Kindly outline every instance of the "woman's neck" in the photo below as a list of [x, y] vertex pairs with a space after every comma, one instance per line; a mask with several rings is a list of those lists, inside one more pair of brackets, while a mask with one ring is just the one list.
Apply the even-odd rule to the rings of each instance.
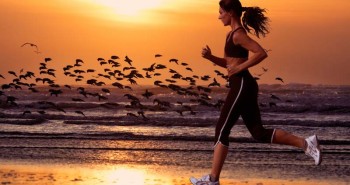
[[231, 25], [231, 29], [234, 30], [235, 30], [240, 27], [242, 27], [242, 25], [240, 24], [234, 24], [236, 25]]
[[242, 27], [242, 25], [240, 21], [241, 20], [234, 19], [236, 18], [232, 17], [230, 26], [232, 30], [234, 30], [240, 27]]

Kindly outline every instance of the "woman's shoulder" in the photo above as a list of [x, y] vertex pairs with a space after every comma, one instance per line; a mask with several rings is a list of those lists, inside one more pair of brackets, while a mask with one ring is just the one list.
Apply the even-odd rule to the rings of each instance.
[[239, 43], [240, 40], [250, 36], [247, 35], [247, 31], [242, 27], [238, 28], [240, 29], [235, 30], [233, 35], [232, 39], [234, 43]]

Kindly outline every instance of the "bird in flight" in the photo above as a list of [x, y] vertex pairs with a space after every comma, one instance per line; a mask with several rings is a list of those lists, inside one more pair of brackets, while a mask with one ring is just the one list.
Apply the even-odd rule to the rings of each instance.
[[32, 43], [27, 42], [21, 45], [21, 47], [23, 47], [27, 45], [32, 46], [30, 47], [34, 47], [37, 49], [33, 52], [36, 52], [38, 54], [42, 52], [39, 52], [39, 49], [37, 45]]
[[171, 62], [173, 62], [177, 64], [178, 64], [178, 59], [172, 58], [168, 61]]
[[85, 117], [87, 116], [81, 111], [75, 111], [75, 113], [82, 115]]
[[125, 56], [125, 60], [123, 61], [127, 62], [131, 67], [133, 65], [130, 63], [134, 62], [127, 56]]
[[284, 83], [283, 79], [280, 77], [276, 77], [275, 80], [278, 80], [282, 82], [283, 83]]
[[271, 94], [270, 98], [278, 100], [282, 101], [281, 100], [278, 96]]
[[162, 56], [161, 54], [155, 54], [155, 58], [159, 57], [163, 57]]
[[262, 68], [265, 73], [266, 71], [267, 73], [268, 69], [263, 67]]

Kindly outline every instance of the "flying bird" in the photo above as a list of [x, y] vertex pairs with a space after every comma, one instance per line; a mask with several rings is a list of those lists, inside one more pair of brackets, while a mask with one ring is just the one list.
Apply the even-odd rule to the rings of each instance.
[[123, 89], [124, 87], [121, 83], [117, 82], [114, 82], [112, 85], [119, 88], [119, 89]]
[[131, 62], [132, 64], [132, 60], [127, 56], [126, 55], [124, 61], [126, 62], [131, 66], [132, 66]]
[[76, 59], [76, 64], [83, 63], [84, 63], [82, 59]]
[[163, 81], [156, 80], [155, 82], [154, 80], [154, 85], [159, 86], [162, 82]]
[[161, 64], [156, 64], [158, 65], [154, 67], [157, 69], [163, 69], [168, 68], [166, 66]]
[[282, 82], [283, 83], [284, 83], [283, 79], [280, 77], [276, 77], [275, 80], [278, 80]]
[[85, 101], [79, 98], [72, 98], [72, 101], [79, 102], [83, 102]]
[[211, 77], [209, 75], [205, 75], [201, 77], [201, 80], [206, 81], [208, 81]]
[[146, 121], [147, 121], [150, 119], [148, 118], [144, 115], [144, 111], [139, 111], [137, 112], [139, 116], [143, 116], [141, 117]]
[[100, 61], [100, 64], [101, 66], [106, 64], [108, 63], [104, 61]]
[[193, 72], [192, 68], [188, 67], [186, 67], [186, 70]]
[[50, 92], [50, 96], [56, 95], [54, 96], [58, 97], [58, 95], [64, 93], [60, 90], [50, 89], [49, 92]]
[[50, 58], [45, 58], [44, 61], [47, 62], [52, 61], [52, 59]]
[[16, 77], [18, 77], [16, 73], [13, 71], [8, 71], [8, 73], [14, 75]]
[[133, 84], [137, 85], [137, 83], [134, 79], [130, 78], [127, 80], [131, 83], [129, 84]]
[[23, 47], [27, 45], [29, 45], [31, 47], [35, 47], [36, 49], [34, 52], [38, 53], [37, 54], [41, 53], [41, 51], [40, 53], [37, 45], [32, 43], [27, 42], [21, 45], [21, 47]]
[[269, 106], [272, 107], [277, 107], [277, 104], [273, 102], [269, 102]]
[[75, 113], [83, 115], [85, 117], [86, 117], [84, 113], [81, 111], [75, 111]]
[[17, 100], [19, 99], [13, 96], [7, 96], [7, 98], [6, 103], [11, 102], [12, 104]]
[[112, 58], [110, 59], [114, 60], [119, 59], [119, 57], [115, 55], [114, 55], [110, 57]]
[[29, 46], [38, 48], [36, 44], [31, 43], [27, 42], [28, 43], [24, 43], [24, 44], [20, 46], [23, 47], [27, 45], [31, 45]]
[[148, 91], [148, 89], [146, 89], [146, 92], [141, 95], [145, 97], [148, 99], [155, 94], [153, 94], [153, 93]]
[[262, 68], [265, 73], [266, 71], [267, 73], [268, 69], [263, 67]]
[[145, 77], [148, 78], [152, 78], [152, 77], [147, 71]]
[[173, 62], [177, 64], [178, 64], [178, 59], [173, 58], [169, 60], [170, 63]]
[[139, 117], [133, 113], [127, 113], [127, 116], [132, 117], [137, 117], [135, 118]]
[[208, 85], [208, 87], [212, 86], [216, 86], [220, 87], [221, 86], [220, 83], [219, 84], [215, 78], [213, 79], [214, 81]]
[[24, 111], [22, 115], [23, 115], [23, 116], [27, 114], [31, 114], [31, 111], [27, 111], [29, 110], [25, 111]]
[[282, 101], [281, 100], [281, 99], [275, 95], [271, 94], [270, 98], [278, 100]]
[[110, 95], [110, 90], [105, 88], [100, 89], [105, 93], [109, 95]]

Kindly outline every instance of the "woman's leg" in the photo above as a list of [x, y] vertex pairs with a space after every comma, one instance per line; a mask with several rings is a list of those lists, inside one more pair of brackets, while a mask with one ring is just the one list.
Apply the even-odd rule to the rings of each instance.
[[265, 129], [262, 125], [260, 111], [258, 106], [256, 102], [245, 104], [250, 106], [244, 106], [243, 109], [242, 117], [244, 121], [245, 124], [252, 135], [256, 140], [266, 143], [272, 143], [288, 145], [297, 147], [298, 148], [303, 149], [305, 152], [306, 146], [306, 142], [304, 138], [301, 138], [294, 135], [283, 130], [279, 129]]
[[212, 181], [218, 181], [219, 179], [222, 168], [228, 152], [229, 142], [229, 136], [232, 128], [238, 119], [240, 115], [240, 104], [241, 94], [243, 87], [243, 82], [244, 84], [243, 78], [238, 77], [234, 77], [229, 80], [233, 85], [230, 90], [228, 94], [225, 102], [222, 108], [220, 116], [218, 122], [216, 126], [215, 137], [215, 141], [212, 168], [210, 176]]
[[297, 147], [298, 148], [303, 149], [305, 152], [306, 147], [306, 143], [305, 139], [294, 135], [285, 131], [280, 129], [276, 129], [272, 139], [272, 143], [288, 145]]
[[224, 104], [221, 110], [221, 113], [217, 124], [216, 125], [215, 135], [214, 150], [212, 167], [211, 174], [206, 175], [199, 179], [192, 177], [191, 176], [190, 180], [192, 184], [197, 184], [198, 182], [205, 183], [209, 183], [209, 181], [213, 182], [216, 184], [218, 184], [219, 179], [222, 168], [228, 152], [229, 141], [229, 137], [231, 129], [234, 125], [238, 119], [240, 115], [240, 110], [239, 106], [241, 97], [241, 93], [243, 88], [243, 78], [234, 76], [230, 77], [230, 78], [230, 83], [231, 87]]
[[282, 144], [293, 146], [305, 150], [306, 142], [304, 138], [300, 138], [285, 131], [280, 129], [265, 129], [262, 125], [261, 116], [259, 107], [258, 102], [258, 86], [255, 81], [251, 80], [247, 89], [250, 89], [246, 93], [245, 103], [242, 107], [242, 117], [248, 129], [252, 135], [255, 139], [266, 143], [271, 142], [271, 143]]
[[223, 145], [224, 144], [219, 143], [215, 146], [214, 150], [214, 154], [213, 159], [211, 172], [210, 176], [212, 181], [216, 181], [219, 179], [222, 168], [228, 152], [228, 147]]

